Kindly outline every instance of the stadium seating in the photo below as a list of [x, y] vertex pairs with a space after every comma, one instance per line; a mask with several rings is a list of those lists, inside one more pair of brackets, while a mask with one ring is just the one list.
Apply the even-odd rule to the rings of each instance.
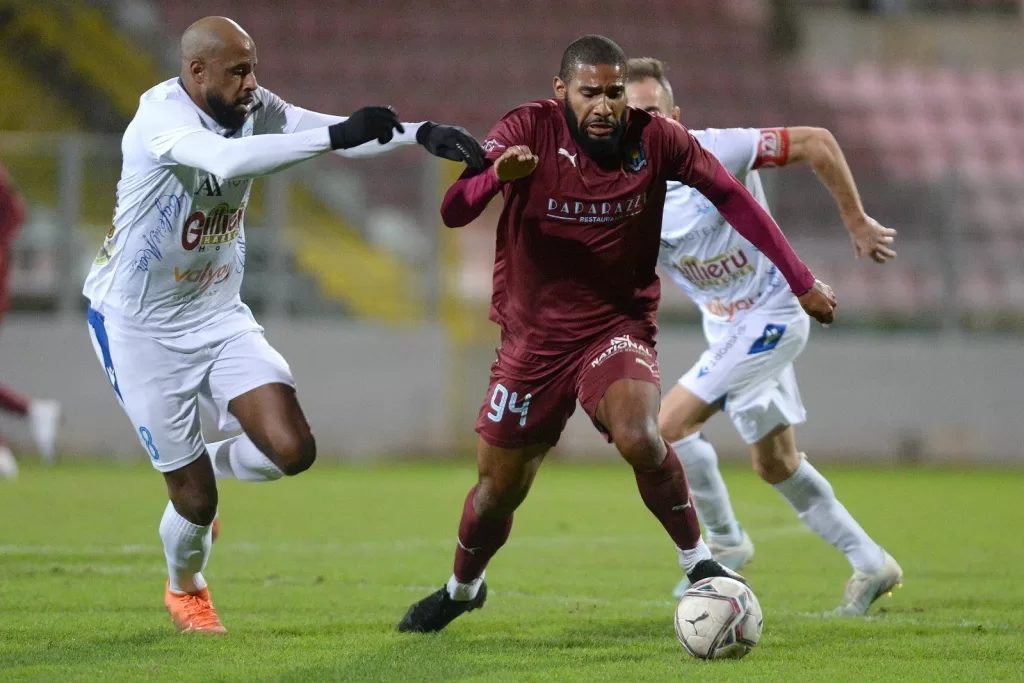
[[[853, 261], [830, 199], [808, 171], [788, 171], [773, 177], [771, 187], [776, 217], [819, 273], [840, 285], [846, 307], [895, 315], [938, 311], [944, 306], [938, 243], [947, 229], [955, 228], [965, 249], [958, 295], [966, 304], [1024, 311], [1018, 264], [1024, 253], [1024, 210], [1013, 188], [1024, 176], [1024, 71], [1008, 74], [979, 71], [963, 74], [946, 69], [883, 68], [869, 64], [809, 71], [773, 60], [762, 38], [764, 19], [755, 3], [652, 0], [643, 4], [575, 2], [449, 0], [442, 13], [419, 11], [414, 4], [338, 2], [295, 0], [284, 13], [276, 4], [238, 0], [160, 0], [166, 22], [175, 34], [199, 16], [218, 12], [237, 19], [256, 39], [260, 55], [259, 78], [288, 99], [322, 110], [344, 112], [370, 103], [394, 103], [406, 121], [430, 118], [459, 122], [481, 136], [508, 108], [524, 100], [546, 97], [563, 47], [585, 30], [613, 36], [631, 54], [655, 55], [667, 61], [685, 123], [691, 127], [743, 125], [819, 124], [835, 130], [856, 172], [869, 212], [901, 232], [901, 258], [883, 272]], [[372, 183], [372, 201], [406, 207], [412, 202], [408, 188], [419, 181], [420, 166], [389, 165], [385, 182]], [[489, 239], [465, 239], [468, 262], [489, 263]], [[486, 292], [486, 282], [473, 283], [466, 292]], [[486, 277], [486, 269], [472, 269], [473, 277]]]

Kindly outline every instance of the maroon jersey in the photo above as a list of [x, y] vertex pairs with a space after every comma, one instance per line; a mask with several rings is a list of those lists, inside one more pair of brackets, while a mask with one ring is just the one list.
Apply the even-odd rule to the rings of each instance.
[[683, 176], [688, 184], [700, 184], [713, 169], [713, 158], [698, 146], [681, 127], [638, 110], [627, 110], [624, 135], [625, 161], [619, 168], [602, 168], [576, 145], [558, 99], [525, 104], [509, 113], [492, 129], [485, 143], [489, 158], [496, 159], [508, 146], [527, 145], [540, 160], [533, 174], [503, 187], [505, 203], [498, 227], [491, 315], [509, 340], [528, 349], [559, 351], [596, 336], [606, 336], [626, 318], [646, 324], [653, 336], [660, 289], [656, 266], [667, 179]]
[[4, 168], [0, 165], [0, 318], [6, 312], [10, 301], [9, 282], [9, 267], [14, 239], [19, 228], [25, 219], [25, 205]]
[[[540, 355], [553, 355], [579, 348], [632, 322], [653, 336], [661, 286], [655, 273], [667, 180], [678, 180], [704, 193], [737, 230], [765, 252], [801, 294], [813, 285], [813, 276], [795, 255], [767, 214], [740, 184], [677, 122], [628, 107], [622, 140], [623, 160], [617, 168], [604, 168], [583, 153], [570, 133], [560, 100], [546, 100], [525, 104], [507, 114], [493, 129], [483, 145], [492, 163], [510, 147], [524, 144], [540, 159], [536, 170], [524, 178], [500, 185], [505, 200], [497, 231], [491, 317], [501, 327], [505, 344]], [[493, 169], [475, 177], [467, 174], [449, 189], [441, 214], [449, 226], [463, 225], [476, 217], [500, 186]]]
[[25, 219], [25, 205], [4, 167], [0, 164], [0, 241], [12, 242], [19, 227]]

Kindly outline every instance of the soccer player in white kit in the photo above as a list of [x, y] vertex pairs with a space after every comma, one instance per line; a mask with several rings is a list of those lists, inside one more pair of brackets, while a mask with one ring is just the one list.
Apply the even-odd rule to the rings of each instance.
[[[755, 554], [751, 539], [738, 523], [712, 445], [699, 433], [703, 423], [719, 411], [725, 412], [750, 448], [755, 471], [787, 500], [808, 527], [847, 556], [854, 570], [837, 613], [864, 614], [873, 601], [902, 582], [902, 570], [893, 558], [868, 536], [837, 498], [830, 484], [796, 448], [794, 426], [806, 420], [792, 365], [808, 341], [809, 319], [771, 262], [725, 222], [721, 215], [696, 190], [669, 182], [662, 229], [659, 264], [701, 309], [708, 349], [664, 398], [658, 422], [663, 436], [672, 444], [683, 464], [699, 516], [707, 529], [707, 543], [717, 561], [734, 570], [743, 567]], [[880, 264], [896, 255], [891, 246], [896, 231], [883, 227], [864, 213], [850, 170], [833, 136], [822, 128], [795, 128], [690, 130], [697, 140], [742, 182], [767, 211], [769, 207], [756, 169], [808, 161], [836, 200], [858, 256], [869, 255]], [[630, 59], [627, 92], [629, 105], [678, 120], [679, 113], [660, 61], [650, 58]], [[674, 591], [678, 598], [690, 585], [684, 577]]]
[[[243, 222], [253, 177], [270, 173], [334, 150], [345, 156], [370, 156], [418, 142], [436, 155], [482, 167], [484, 150], [464, 129], [432, 123], [401, 124], [391, 108], [367, 107], [346, 118], [315, 113], [288, 104], [255, 82], [256, 51], [252, 40], [233, 20], [210, 16], [191, 25], [182, 36], [182, 75], [147, 90], [122, 139], [123, 164], [113, 223], [86, 281], [83, 292], [89, 300], [88, 322], [95, 351], [152, 464], [165, 476], [170, 500], [159, 525], [169, 572], [164, 602], [176, 626], [183, 631], [224, 632], [202, 574], [209, 557], [218, 500], [215, 478], [232, 477], [245, 481], [267, 481], [302, 472], [314, 464], [316, 444], [296, 398], [293, 379], [285, 359], [270, 346], [239, 294], [246, 256]], [[214, 412], [223, 430], [242, 430], [241, 434], [217, 443], [204, 444], [198, 410], [200, 401]]]

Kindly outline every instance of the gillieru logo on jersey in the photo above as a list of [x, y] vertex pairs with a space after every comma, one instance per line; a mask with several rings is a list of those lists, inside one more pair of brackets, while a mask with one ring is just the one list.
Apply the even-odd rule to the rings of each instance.
[[594, 368], [598, 367], [611, 357], [617, 354], [625, 352], [631, 352], [643, 357], [653, 359], [654, 357], [653, 352], [645, 345], [631, 339], [630, 335], [624, 335], [611, 338], [609, 346], [591, 362], [591, 367]]
[[703, 289], [722, 286], [754, 273], [754, 268], [744, 250], [742, 246], [736, 246], [723, 253], [703, 261], [691, 255], [685, 256], [676, 266], [677, 270], [696, 287]]
[[547, 217], [580, 223], [591, 223], [612, 222], [637, 215], [643, 211], [647, 203], [647, 193], [643, 193], [619, 200], [606, 202], [592, 202], [572, 201], [559, 198], [547, 198]]
[[189, 215], [184, 224], [182, 233], [181, 244], [184, 249], [190, 251], [197, 249], [201, 252], [212, 246], [217, 251], [220, 246], [234, 241], [238, 237], [242, 223], [244, 211], [244, 207], [232, 208], [226, 202], [222, 202], [208, 212], [198, 210]]

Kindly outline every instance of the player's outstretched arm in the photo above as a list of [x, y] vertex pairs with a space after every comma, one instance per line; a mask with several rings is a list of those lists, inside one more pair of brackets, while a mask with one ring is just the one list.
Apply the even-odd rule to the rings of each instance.
[[538, 158], [526, 146], [514, 146], [507, 149], [490, 165], [486, 166], [482, 173], [477, 173], [470, 168], [449, 188], [443, 200], [441, 208], [442, 219], [446, 226], [454, 228], [465, 226], [479, 216], [491, 200], [500, 190], [503, 183], [514, 181], [529, 175], [536, 169]]
[[[372, 141], [352, 148], [336, 150], [336, 154], [348, 158], [364, 158], [382, 155], [413, 144], [419, 144], [436, 156], [458, 162], [465, 162], [471, 169], [482, 170], [484, 163], [484, 151], [470, 133], [461, 127], [426, 121], [415, 123], [401, 123], [403, 131], [397, 132], [390, 141], [383, 143]], [[268, 91], [264, 91], [268, 115], [272, 120], [270, 132], [298, 132], [343, 123], [349, 118], [311, 111], [289, 104]]]
[[199, 127], [181, 136], [171, 147], [167, 156], [175, 163], [203, 170], [225, 179], [248, 178], [272, 173], [333, 150], [353, 148], [374, 140], [382, 144], [391, 140], [395, 131], [403, 132], [395, 111], [387, 107], [367, 107], [359, 110], [345, 121], [299, 133], [257, 135], [240, 138], [224, 138]]
[[865, 213], [851, 170], [835, 137], [827, 129], [812, 127], [790, 127], [785, 130], [788, 140], [788, 156], [783, 156], [781, 165], [803, 162], [808, 163], [835, 200], [841, 217], [850, 235], [855, 257], [868, 256], [880, 264], [895, 257], [896, 253], [891, 247], [897, 232], [880, 224]]

